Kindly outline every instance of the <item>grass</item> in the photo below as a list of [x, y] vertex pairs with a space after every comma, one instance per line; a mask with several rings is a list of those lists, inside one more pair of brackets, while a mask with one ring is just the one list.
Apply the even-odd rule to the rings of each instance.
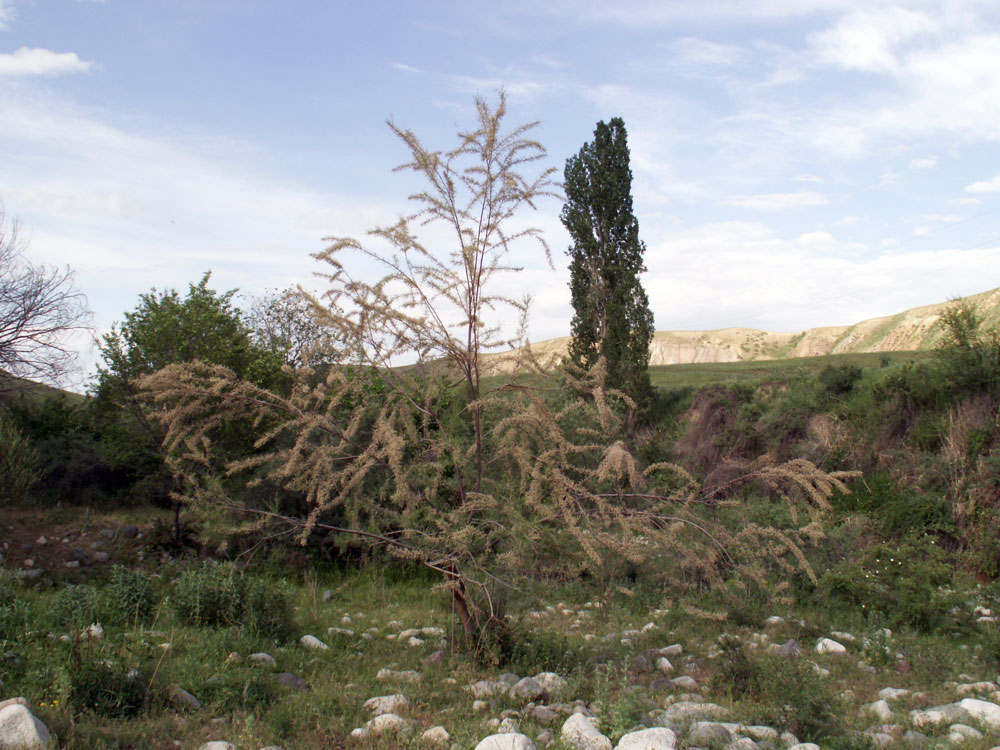
[[838, 366], [853, 365], [865, 368], [879, 368], [885, 356], [892, 363], [928, 360], [933, 356], [933, 352], [923, 351], [905, 352], [844, 354], [772, 360], [664, 365], [650, 367], [650, 375], [653, 385], [661, 389], [700, 388], [710, 385], [776, 379], [786, 379], [790, 376], [816, 374], [829, 365]]
[[[408, 741], [346, 739], [370, 718], [361, 705], [368, 697], [403, 692], [414, 704], [406, 714], [422, 729], [444, 724], [459, 747], [471, 747], [494, 730], [485, 722], [507, 711], [522, 712], [523, 704], [507, 696], [493, 697], [486, 712], [475, 713], [466, 686], [480, 679], [495, 679], [511, 667], [475, 668], [448, 636], [459, 627], [443, 593], [429, 593], [429, 580], [390, 564], [357, 571], [314, 570], [288, 585], [294, 603], [295, 639], [280, 644], [236, 627], [194, 627], [180, 622], [170, 606], [159, 607], [151, 624], [107, 624], [103, 641], [87, 641], [51, 619], [56, 590], [28, 588], [8, 576], [1, 582], [27, 609], [28, 631], [0, 633], [0, 652], [17, 654], [19, 662], [0, 665], [6, 695], [25, 695], [59, 738], [61, 748], [174, 746], [194, 749], [208, 739], [226, 739], [244, 749], [276, 744], [308, 750], [326, 747], [388, 748], [412, 746]], [[782, 611], [787, 623], [760, 631], [686, 614], [679, 601], [667, 602], [669, 590], [651, 591], [601, 601], [600, 592], [565, 585], [525, 589], [514, 595], [509, 606], [524, 640], [517, 667], [519, 675], [534, 673], [554, 645], [576, 655], [556, 670], [569, 682], [566, 692], [549, 703], [579, 698], [597, 712], [612, 740], [661, 712], [670, 693], [649, 688], [657, 672], [635, 672], [634, 659], [650, 650], [681, 642], [685, 654], [672, 659], [678, 673], [689, 672], [700, 682], [705, 699], [730, 708], [734, 720], [797, 727], [802, 739], [819, 740], [824, 746], [872, 724], [858, 713], [886, 685], [924, 691], [933, 704], [958, 699], [946, 680], [993, 679], [996, 669], [980, 656], [984, 635], [974, 628], [957, 638], [950, 633], [894, 633], [891, 648], [904, 654], [912, 668], [906, 675], [895, 671], [895, 658], [868, 673], [856, 666], [865, 655], [860, 642], [866, 631], [843, 611], [808, 607]], [[80, 677], [78, 664], [114, 666], [118, 678], [136, 668], [149, 688], [147, 700], [138, 709], [92, 708], [73, 703], [83, 678], [93, 694], [109, 669], [96, 669]], [[818, 637], [851, 626], [858, 639], [847, 656], [816, 656], [807, 651]], [[296, 673], [311, 685], [307, 692], [277, 685], [271, 672], [251, 665], [247, 657], [261, 650], [277, 659], [278, 671]], [[778, 643], [796, 637], [807, 654], [795, 668], [767, 654], [766, 642]], [[419, 646], [394, 637], [401, 629], [442, 627], [445, 641], [430, 636]], [[382, 667], [423, 672], [418, 686], [377, 679]], [[199, 698], [201, 709], [179, 708], [170, 701], [174, 684]], [[718, 645], [723, 634], [737, 637], [746, 658], [728, 660]], [[565, 715], [549, 728], [522, 714], [520, 730], [533, 737], [545, 728], [557, 734]], [[296, 639], [309, 632], [330, 645], [326, 651], [305, 650]], [[170, 568], [159, 581], [159, 591], [168, 599], [179, 568]], [[447, 657], [441, 666], [424, 665], [423, 660], [442, 645]], [[828, 699], [838, 712], [814, 718], [813, 713]], [[830, 671], [828, 678], [815, 677], [809, 660]], [[352, 630], [351, 634], [328, 634], [329, 626]], [[841, 706], [838, 702], [846, 689], [854, 694]], [[696, 593], [689, 604], [708, 606]], [[906, 724], [906, 710], [899, 709], [897, 720]]]

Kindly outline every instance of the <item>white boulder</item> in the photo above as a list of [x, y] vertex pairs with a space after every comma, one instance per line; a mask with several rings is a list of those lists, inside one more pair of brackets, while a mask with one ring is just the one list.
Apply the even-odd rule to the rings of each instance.
[[47, 747], [53, 738], [45, 724], [35, 717], [28, 707], [19, 703], [15, 703], [0, 710], [0, 748], [15, 750], [30, 750]]

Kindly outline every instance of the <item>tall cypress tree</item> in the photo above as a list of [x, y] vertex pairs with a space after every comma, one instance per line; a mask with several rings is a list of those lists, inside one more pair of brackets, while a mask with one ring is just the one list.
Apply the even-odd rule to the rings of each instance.
[[599, 122], [594, 132], [594, 141], [585, 144], [577, 154], [566, 161], [564, 186], [566, 200], [561, 213], [562, 222], [571, 235], [573, 243], [569, 249], [571, 298], [574, 311], [570, 357], [577, 364], [588, 368], [602, 355], [606, 358], [608, 371], [607, 385], [624, 391], [638, 402], [645, 402], [652, 392], [648, 372], [649, 348], [653, 330], [653, 317], [638, 275], [646, 270], [643, 261], [645, 247], [639, 238], [638, 222], [633, 214], [627, 133], [622, 118], [612, 118], [609, 123]]

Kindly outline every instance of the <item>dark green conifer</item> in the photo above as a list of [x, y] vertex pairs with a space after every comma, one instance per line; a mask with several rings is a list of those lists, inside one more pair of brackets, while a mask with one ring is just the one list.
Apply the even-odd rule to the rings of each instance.
[[646, 270], [643, 261], [645, 246], [640, 240], [638, 224], [632, 209], [630, 157], [625, 126], [622, 118], [612, 118], [609, 123], [599, 122], [594, 132], [594, 141], [585, 144], [577, 154], [566, 161], [564, 186], [566, 198], [560, 217], [574, 242], [569, 249], [571, 298], [574, 309], [570, 355], [574, 363], [588, 368], [602, 355], [606, 358], [608, 371], [607, 385], [624, 391], [641, 404], [652, 394], [648, 371], [649, 347], [653, 330], [653, 317], [639, 275]]

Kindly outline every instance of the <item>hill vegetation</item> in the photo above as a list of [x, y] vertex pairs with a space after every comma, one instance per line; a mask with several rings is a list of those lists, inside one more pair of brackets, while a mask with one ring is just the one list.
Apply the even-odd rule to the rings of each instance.
[[[941, 343], [945, 330], [940, 324], [942, 314], [951, 303], [945, 302], [917, 307], [894, 315], [866, 320], [852, 325], [815, 328], [793, 333], [776, 333], [747, 328], [730, 328], [711, 331], [655, 331], [650, 346], [650, 365], [654, 367], [667, 365], [736, 362], [753, 362], [832, 355], [867, 354], [932, 350]], [[984, 327], [991, 329], [1000, 324], [1000, 288], [963, 298], [982, 320]], [[544, 367], [551, 367], [568, 356], [569, 337], [532, 342], [530, 350]], [[494, 354], [487, 357], [488, 364], [495, 369], [509, 368], [510, 354]]]

